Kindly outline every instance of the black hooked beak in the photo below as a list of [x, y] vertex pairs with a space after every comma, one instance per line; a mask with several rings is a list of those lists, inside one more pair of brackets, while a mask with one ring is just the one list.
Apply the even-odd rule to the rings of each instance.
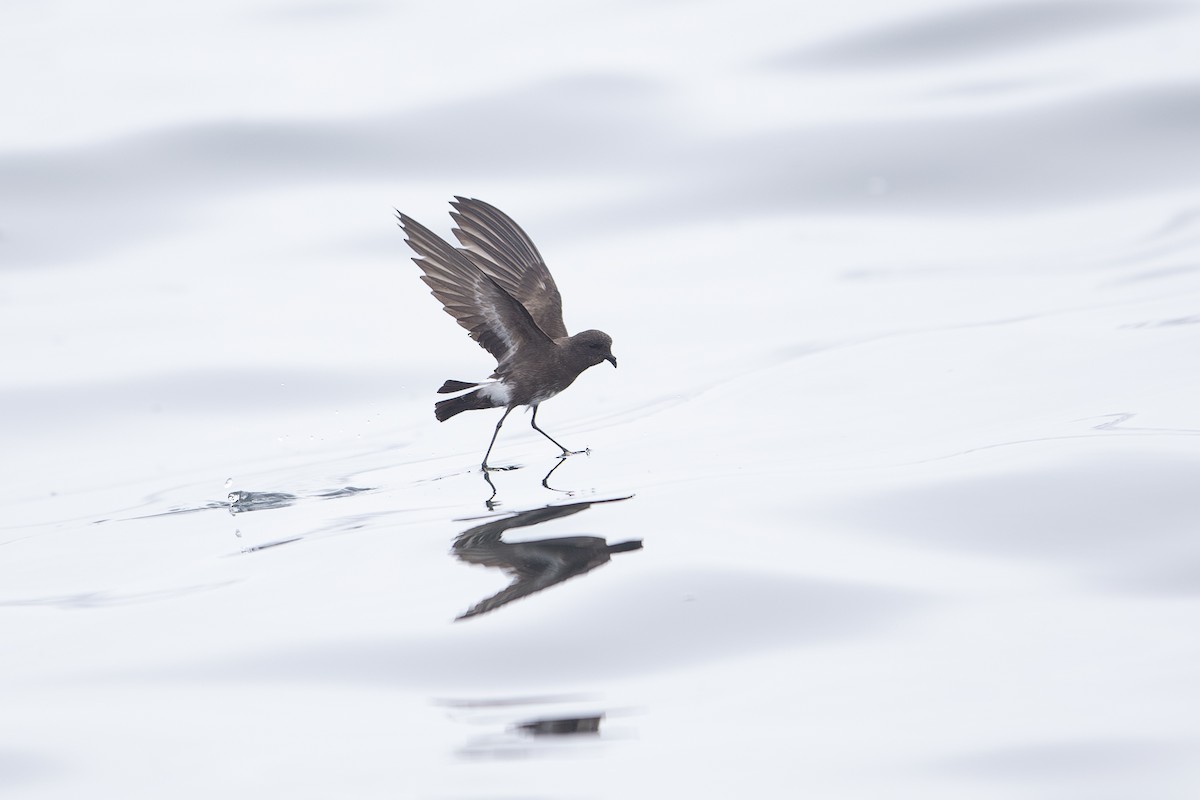
[[617, 366], [617, 360], [614, 356], [610, 355], [604, 359], [609, 361], [612, 365], [615, 369]]

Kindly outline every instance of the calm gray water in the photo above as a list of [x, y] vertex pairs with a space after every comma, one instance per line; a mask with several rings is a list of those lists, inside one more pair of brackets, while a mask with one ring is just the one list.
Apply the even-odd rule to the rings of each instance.
[[[834, 798], [1180, 798], [1200, 792], [1200, 639], [1200, 378], [1200, 5], [1168, 2], [848, 3], [439, 4], [220, 2], [186, 9], [122, 2], [9, 4], [0, 15], [0, 365], [0, 793], [7, 797]], [[567, 326], [608, 330], [621, 367], [590, 370], [537, 419], [567, 446], [592, 449], [565, 461], [515, 413], [498, 441], [491, 486], [477, 469], [497, 414], [477, 412], [437, 424], [430, 408], [442, 379], [482, 379], [493, 365], [428, 295], [392, 218], [397, 207], [447, 236], [453, 195], [477, 196], [504, 209], [532, 235], [563, 289]]]

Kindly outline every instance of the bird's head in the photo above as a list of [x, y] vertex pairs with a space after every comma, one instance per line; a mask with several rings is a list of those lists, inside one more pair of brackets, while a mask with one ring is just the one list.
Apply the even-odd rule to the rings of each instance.
[[618, 362], [611, 352], [612, 340], [610, 336], [600, 330], [586, 330], [571, 337], [572, 349], [581, 354], [587, 359], [588, 366], [594, 366], [606, 360], [616, 367]]

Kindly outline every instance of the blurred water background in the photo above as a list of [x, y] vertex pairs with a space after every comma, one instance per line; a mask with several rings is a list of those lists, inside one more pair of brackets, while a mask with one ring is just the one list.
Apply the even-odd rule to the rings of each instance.
[[[1200, 68], [1198, 4], [1133, 0], [548, 3], [216, 2], [193, 4], [6, 2], [0, 13], [0, 707], [0, 793], [13, 798], [268, 796], [474, 798], [778, 797], [895, 798], [1193, 798], [1200, 789], [1196, 615], [1200, 608]], [[621, 369], [590, 370], [538, 418], [565, 444], [593, 451], [564, 461], [514, 414], [495, 455], [523, 468], [482, 479], [477, 466], [496, 418], [479, 412], [438, 425], [430, 408], [443, 378], [481, 379], [493, 365], [427, 294], [392, 218], [396, 207], [447, 236], [452, 195], [477, 196], [505, 210], [532, 235], [562, 288], [568, 328], [609, 331]]]

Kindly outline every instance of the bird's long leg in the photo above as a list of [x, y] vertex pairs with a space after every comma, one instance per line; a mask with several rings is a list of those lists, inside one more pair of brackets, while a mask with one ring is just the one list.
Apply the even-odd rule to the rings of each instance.
[[509, 406], [504, 413], [496, 425], [495, 429], [482, 463], [482, 467], [485, 472], [491, 469], [487, 464], [487, 460], [494, 445], [502, 425], [506, 418], [512, 410], [514, 406]]
[[531, 423], [532, 428], [540, 433], [548, 439], [562, 450], [562, 457], [578, 453], [589, 452], [587, 451], [571, 451], [562, 445], [542, 429], [536, 423], [536, 417], [538, 406], [535, 405], [532, 412]]

